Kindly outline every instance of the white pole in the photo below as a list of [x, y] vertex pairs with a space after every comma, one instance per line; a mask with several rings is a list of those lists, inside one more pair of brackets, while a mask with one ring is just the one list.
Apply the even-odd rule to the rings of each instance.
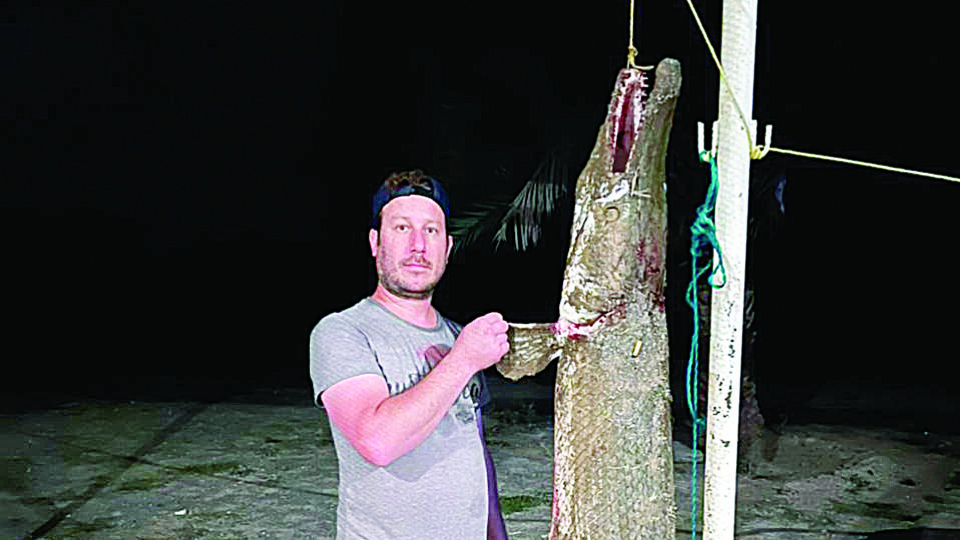
[[[743, 123], [726, 85], [720, 81], [720, 96], [717, 157], [719, 187], [715, 220], [727, 278], [725, 287], [714, 291], [711, 312], [711, 336], [707, 423], [707, 445], [705, 465], [704, 519], [704, 540], [732, 540], [734, 536], [736, 501], [736, 479], [744, 286], [750, 158], [750, 147]], [[725, 69], [730, 86], [747, 120], [752, 117], [757, 10], [757, 0], [723, 0], [721, 62]], [[751, 137], [756, 141], [755, 130]]]

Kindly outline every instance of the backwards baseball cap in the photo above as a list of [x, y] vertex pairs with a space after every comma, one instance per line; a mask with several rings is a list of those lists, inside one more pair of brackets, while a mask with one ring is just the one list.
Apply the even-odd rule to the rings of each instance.
[[379, 228], [382, 208], [393, 199], [403, 196], [418, 195], [432, 199], [441, 207], [445, 216], [449, 216], [449, 204], [447, 196], [441, 184], [435, 179], [425, 175], [421, 169], [393, 174], [387, 178], [373, 197], [371, 228]]

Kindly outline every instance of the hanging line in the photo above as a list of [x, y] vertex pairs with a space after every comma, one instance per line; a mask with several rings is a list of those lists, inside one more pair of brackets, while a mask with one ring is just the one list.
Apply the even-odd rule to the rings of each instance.
[[638, 51], [634, 45], [634, 24], [635, 0], [630, 0], [629, 27], [629, 42], [627, 60], [627, 67], [632, 69], [645, 70], [652, 70], [655, 66], [637, 66], [635, 61]]
[[[711, 178], [704, 203], [698, 208], [694, 222], [691, 226], [692, 237], [690, 251], [692, 258], [692, 270], [691, 281], [687, 289], [686, 300], [693, 311], [693, 328], [686, 377], [687, 404], [693, 421], [691, 465], [692, 470], [691, 491], [691, 523], [692, 539], [696, 540], [697, 536], [698, 493], [697, 482], [698, 446], [700, 430], [705, 430], [706, 422], [698, 414], [699, 361], [698, 363], [700, 321], [697, 283], [709, 269], [708, 284], [715, 289], [725, 286], [726, 278], [721, 249], [716, 236], [716, 229], [713, 217], [716, 204], [719, 183], [715, 158], [708, 152], [700, 152], [700, 160], [710, 164]], [[716, 253], [716, 264], [707, 263], [701, 266], [698, 260], [701, 256], [710, 254], [709, 247]], [[719, 270], [720, 282], [714, 281]]]
[[747, 137], [750, 150], [751, 159], [756, 160], [762, 159], [770, 152], [774, 152], [808, 158], [817, 159], [888, 171], [956, 182], [960, 182], [960, 178], [896, 167], [849, 159], [796, 151], [765, 146], [755, 146], [753, 141], [749, 124], [728, 80], [726, 74], [709, 37], [691, 0], [686, 0], [707, 47], [717, 67], [722, 82], [726, 88], [737, 111]]

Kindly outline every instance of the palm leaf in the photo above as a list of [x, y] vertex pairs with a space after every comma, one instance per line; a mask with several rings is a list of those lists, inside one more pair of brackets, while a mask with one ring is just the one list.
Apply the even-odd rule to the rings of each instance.
[[514, 198], [508, 201], [476, 202], [461, 215], [451, 219], [451, 231], [456, 240], [455, 250], [463, 249], [485, 237], [490, 237], [496, 249], [508, 242], [515, 250], [523, 251], [536, 247], [543, 235], [543, 227], [548, 217], [557, 213], [568, 193], [567, 184], [568, 179], [566, 164], [555, 154], [550, 154], [540, 165]]

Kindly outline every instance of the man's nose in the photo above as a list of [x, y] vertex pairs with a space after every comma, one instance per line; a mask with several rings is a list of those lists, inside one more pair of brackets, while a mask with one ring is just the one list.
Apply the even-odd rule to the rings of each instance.
[[410, 236], [410, 246], [412, 251], [419, 252], [425, 252], [426, 246], [426, 236], [423, 231], [416, 229], [415, 228]]

